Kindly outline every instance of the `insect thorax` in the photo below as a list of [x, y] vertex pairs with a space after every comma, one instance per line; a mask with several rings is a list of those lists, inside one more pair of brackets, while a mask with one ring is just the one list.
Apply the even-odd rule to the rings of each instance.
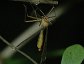
[[45, 17], [42, 17], [41, 23], [41, 27], [42, 26], [45, 28], [49, 26], [49, 21], [47, 16], [43, 16]]

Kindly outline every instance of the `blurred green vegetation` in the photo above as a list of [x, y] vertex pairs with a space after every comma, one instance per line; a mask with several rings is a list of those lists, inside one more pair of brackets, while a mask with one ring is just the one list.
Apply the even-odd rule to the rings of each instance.
[[[60, 64], [81, 64], [84, 59], [84, 47], [80, 46], [82, 45], [76, 44], [71, 46], [70, 46], [65, 49], [57, 50], [55, 50], [48, 52], [48, 56], [47, 57], [49, 58], [53, 58], [59, 56], [57, 57], [62, 56], [62, 62], [61, 60]], [[5, 60], [5, 64], [31, 64], [33, 63], [24, 57], [15, 56], [17, 57], [13, 57]]]
[[84, 59], [84, 47], [80, 46], [82, 45], [76, 44], [68, 47], [67, 47], [63, 54], [63, 55], [62, 59], [61, 64], [81, 64]]

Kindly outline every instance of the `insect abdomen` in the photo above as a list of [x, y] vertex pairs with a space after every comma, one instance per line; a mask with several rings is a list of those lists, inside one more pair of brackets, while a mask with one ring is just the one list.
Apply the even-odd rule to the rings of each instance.
[[37, 43], [38, 51], [42, 51], [41, 50], [43, 43], [43, 30], [41, 30]]

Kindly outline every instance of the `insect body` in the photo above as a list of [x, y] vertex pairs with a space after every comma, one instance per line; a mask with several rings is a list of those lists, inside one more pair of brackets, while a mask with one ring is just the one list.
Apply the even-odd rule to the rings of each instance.
[[43, 42], [43, 30], [41, 30], [37, 43], [38, 51], [41, 51], [42, 46]]
[[45, 27], [44, 28], [48, 27], [49, 24], [48, 17], [46, 16], [42, 18], [41, 21], [41, 26]]
[[[47, 16], [41, 16], [43, 17], [38, 20], [36, 17], [37, 20], [25, 21], [28, 22], [32, 22], [39, 21], [40, 23], [39, 27], [40, 26], [43, 28], [40, 33], [39, 36], [37, 43], [38, 51], [39, 51], [43, 50], [41, 49], [43, 44], [44, 34], [43, 36], [44, 29], [48, 27], [49, 25], [49, 21]], [[36, 18], [34, 17], [28, 16], [28, 17], [32, 18]]]
[[[42, 9], [40, 9], [36, 6], [37, 9], [35, 11], [33, 7], [32, 7], [34, 11], [35, 15], [35, 17], [34, 17], [27, 15], [27, 17], [34, 19], [36, 20], [30, 20], [25, 22], [39, 22], [40, 23], [39, 27], [40, 26], [43, 28], [40, 32], [39, 37], [37, 43], [37, 45], [38, 51], [42, 51], [40, 64], [44, 64], [42, 63], [46, 60], [46, 56], [47, 50], [46, 52], [46, 47], [47, 43], [46, 45], [47, 37], [47, 30], [46, 28], [45, 39], [44, 36], [43, 32], [44, 34], [44, 30], [46, 27], [47, 29], [49, 25], [52, 24], [49, 20], [49, 18], [50, 18], [52, 17], [48, 17], [40, 10]], [[41, 18], [38, 18], [36, 12], [38, 10], [42, 13], [43, 17], [42, 15]], [[54, 5], [48, 13], [49, 15], [50, 11], [51, 13], [53, 9], [54, 9]], [[55, 17], [54, 15], [53, 17]], [[30, 2], [30, 4], [31, 4], [31, 3]], [[43, 47], [42, 48], [42, 46], [43, 46]]]
[[[27, 17], [31, 18], [31, 19], [35, 19], [35, 20], [29, 20], [29, 21], [25, 21], [25, 22], [39, 22], [40, 24], [39, 26], [40, 26], [44, 29], [41, 30], [37, 43], [38, 51], [41, 51], [42, 50], [41, 48], [42, 48], [43, 42], [44, 42], [43, 40], [44, 40], [44, 36], [43, 36], [43, 33], [45, 28], [47, 28], [49, 26], [49, 24], [51, 24], [51, 22], [49, 21], [49, 17], [46, 16], [37, 6], [37, 8], [43, 14], [43, 16], [41, 16], [41, 18], [39, 18], [37, 17], [37, 14], [36, 17], [29, 16], [28, 14]], [[53, 10], [54, 6], [52, 7], [52, 9], [49, 11], [49, 13]], [[34, 10], [35, 14], [36, 14], [36, 11]], [[26, 7], [26, 6], [25, 6]], [[34, 9], [34, 8], [33, 8]], [[47, 36], [46, 37], [47, 37]]]
[[[37, 43], [38, 51], [42, 51], [41, 50], [43, 44], [43, 40], [44, 36], [43, 35], [44, 30], [45, 29], [41, 30]], [[46, 17], [44, 17], [41, 19], [41, 23], [40, 26], [44, 27], [42, 28], [47, 28], [49, 24], [48, 17], [44, 16]]]

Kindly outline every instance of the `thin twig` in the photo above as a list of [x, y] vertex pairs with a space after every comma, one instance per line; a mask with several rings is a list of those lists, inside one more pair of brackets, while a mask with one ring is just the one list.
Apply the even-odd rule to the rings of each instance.
[[11, 44], [1, 36], [0, 35], [0, 39], [9, 46], [13, 49], [15, 50], [24, 56], [35, 64], [39, 64], [37, 62], [28, 55], [20, 50], [18, 48]]

